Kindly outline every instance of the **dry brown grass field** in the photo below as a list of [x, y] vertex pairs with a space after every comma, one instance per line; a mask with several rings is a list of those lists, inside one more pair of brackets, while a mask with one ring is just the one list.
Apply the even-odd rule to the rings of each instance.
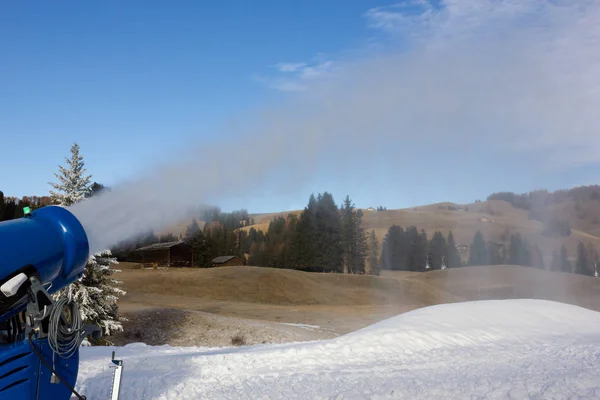
[[[180, 324], [179, 340], [171, 343], [183, 344], [186, 336], [180, 333], [188, 331], [200, 340], [187, 344], [218, 345], [239, 326], [258, 344], [266, 336], [272, 341], [309, 340], [343, 334], [397, 314], [434, 304], [475, 300], [515, 298], [535, 298], [559, 301], [600, 311], [600, 279], [578, 275], [545, 271], [527, 267], [511, 266], [485, 266], [416, 273], [397, 271], [385, 271], [380, 277], [314, 273], [258, 267], [229, 267], [205, 269], [181, 269], [175, 268], [160, 270], [123, 268], [118, 276], [128, 294], [120, 299], [119, 306], [122, 312], [135, 323], [157, 327], [174, 317], [164, 310], [177, 310], [186, 316], [176, 315]], [[285, 324], [305, 324], [319, 327], [308, 330], [294, 327]], [[140, 327], [126, 324], [129, 335]], [[118, 335], [119, 343], [135, 340]], [[163, 310], [152, 319], [147, 315], [157, 310]], [[211, 336], [208, 331], [218, 332]]]
[[[125, 325], [130, 337], [119, 336], [116, 341], [123, 343], [136, 339], [130, 335], [148, 325], [154, 326], [157, 334], [144, 340], [156, 344], [169, 343], [161, 333], [177, 325], [183, 330], [171, 336], [170, 344], [222, 345], [239, 329], [253, 343], [319, 339], [346, 333], [400, 313], [434, 304], [484, 299], [533, 298], [553, 300], [581, 306], [600, 311], [600, 279], [515, 266], [468, 267], [443, 271], [420, 273], [385, 271], [380, 277], [309, 273], [299, 271], [252, 267], [235, 267], [208, 269], [188, 269], [146, 270], [133, 263], [121, 263], [119, 277], [128, 293], [120, 301], [120, 310], [131, 320]], [[518, 232], [540, 248], [548, 264], [551, 253], [564, 244], [573, 263], [578, 242], [589, 244], [600, 250], [600, 202], [594, 200], [556, 204], [545, 210], [547, 216], [569, 221], [573, 230], [569, 237], [549, 237], [542, 234], [544, 226], [541, 222], [530, 219], [527, 211], [513, 207], [510, 203], [496, 200], [462, 205], [442, 203], [404, 209], [381, 211], [364, 211], [363, 228], [376, 231], [378, 239], [382, 241], [389, 227], [395, 224], [405, 227], [412, 225], [425, 230], [430, 238], [436, 230], [446, 234], [452, 230], [456, 244], [469, 245], [476, 231], [481, 231], [487, 240], [508, 245], [510, 234]], [[255, 224], [240, 229], [256, 229], [266, 231], [272, 218], [302, 212], [298, 210], [254, 215]], [[186, 222], [170, 227], [167, 232], [178, 234], [185, 232]], [[288, 324], [304, 324], [313, 328], [301, 327]], [[449, 206], [461, 209], [450, 211]], [[469, 254], [461, 254], [464, 260]]]

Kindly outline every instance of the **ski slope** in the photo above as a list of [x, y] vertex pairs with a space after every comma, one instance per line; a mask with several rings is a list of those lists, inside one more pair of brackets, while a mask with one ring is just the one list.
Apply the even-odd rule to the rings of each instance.
[[109, 358], [112, 350], [124, 361], [122, 399], [389, 399], [393, 398], [414, 399], [484, 398], [533, 399], [600, 398], [600, 313], [571, 305], [541, 300], [494, 300], [431, 306], [393, 317], [347, 335], [323, 341], [235, 348], [157, 347], [135, 344], [122, 347], [82, 348], [78, 388], [90, 399], [108, 399], [112, 378]]

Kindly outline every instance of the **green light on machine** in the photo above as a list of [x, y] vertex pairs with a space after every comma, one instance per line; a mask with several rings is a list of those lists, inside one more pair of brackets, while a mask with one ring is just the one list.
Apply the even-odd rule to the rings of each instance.
[[29, 207], [24, 207], [23, 210], [24, 215], [29, 215], [31, 212], [31, 208]]

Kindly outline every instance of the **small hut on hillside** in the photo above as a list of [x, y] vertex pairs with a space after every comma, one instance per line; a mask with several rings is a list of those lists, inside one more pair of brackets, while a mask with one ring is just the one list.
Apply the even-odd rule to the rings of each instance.
[[215, 258], [211, 261], [212, 267], [238, 266], [240, 266], [244, 265], [243, 261], [241, 258], [234, 256], [221, 256]]
[[161, 266], [192, 266], [193, 259], [193, 255], [191, 247], [182, 241], [173, 241], [171, 242], [157, 243], [136, 249], [136, 252], [140, 254], [142, 263], [147, 264]]

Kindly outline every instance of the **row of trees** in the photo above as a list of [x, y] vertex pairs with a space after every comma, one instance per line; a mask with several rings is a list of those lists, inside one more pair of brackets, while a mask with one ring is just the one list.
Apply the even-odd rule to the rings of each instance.
[[470, 248], [470, 254], [467, 265], [495, 265], [504, 264], [530, 266], [557, 272], [575, 273], [592, 276], [596, 273], [596, 265], [600, 259], [598, 253], [591, 244], [587, 246], [581, 241], [578, 246], [575, 263], [574, 265], [570, 262], [566, 247], [563, 244], [558, 251], [553, 251], [549, 263], [546, 264], [544, 257], [539, 247], [535, 244], [531, 245], [528, 240], [518, 233], [510, 235], [510, 241], [507, 249], [504, 245], [499, 245], [493, 242], [485, 242], [482, 234], [478, 231], [475, 235]]
[[550, 205], [565, 202], [571, 200], [575, 201], [592, 200], [600, 200], [600, 185], [592, 185], [588, 186], [581, 186], [566, 190], [559, 190], [552, 192], [545, 190], [537, 190], [520, 194], [516, 194], [512, 192], [499, 192], [488, 195], [487, 200], [503, 200], [509, 202], [515, 207], [527, 210], [532, 210], [541, 209]]
[[424, 229], [420, 231], [414, 226], [408, 226], [405, 231], [400, 225], [393, 225], [388, 231], [383, 241], [382, 251], [380, 263], [384, 269], [414, 271], [424, 271], [428, 269], [440, 269], [444, 266], [449, 267], [457, 267], [462, 266], [460, 258], [457, 250], [452, 232], [450, 231], [447, 238], [440, 232], [435, 232], [430, 241]]
[[544, 268], [544, 260], [541, 252], [537, 244], [531, 245], [527, 239], [522, 237], [519, 233], [511, 234], [509, 240], [509, 244], [508, 248], [502, 244], [491, 242], [486, 242], [481, 232], [477, 231], [470, 246], [469, 257], [466, 265], [498, 265], [505, 264], [529, 266]]
[[23, 208], [28, 207], [33, 210], [52, 203], [50, 197], [36, 197], [38, 196], [29, 197], [25, 196], [21, 198], [11, 197], [6, 197], [2, 191], [0, 191], [0, 221], [4, 221], [23, 217], [24, 215]]
[[373, 231], [368, 235], [362, 227], [363, 211], [357, 210], [348, 196], [339, 208], [330, 193], [326, 192], [317, 196], [311, 195], [308, 204], [299, 216], [291, 214], [286, 217], [277, 217], [271, 221], [266, 232], [260, 231], [252, 227], [247, 231], [237, 229], [248, 221], [253, 222], [244, 211], [228, 213], [213, 210], [210, 217], [202, 230], [195, 220], [188, 226], [184, 240], [192, 246], [197, 266], [207, 266], [214, 256], [226, 254], [243, 257], [248, 254], [248, 264], [270, 267], [300, 269], [305, 271], [362, 274], [366, 273], [379, 274], [379, 264], [376, 259], [379, 252], [377, 238]]
[[574, 273], [592, 276], [596, 273], [596, 265], [599, 260], [599, 255], [593, 246], [579, 242], [576, 259], [574, 266], [569, 260], [567, 250], [564, 245], [557, 251], [553, 252], [547, 266], [543, 255], [537, 244], [532, 244], [518, 233], [510, 234], [508, 246], [490, 241], [486, 242], [482, 233], [478, 230], [474, 236], [469, 249], [469, 258], [463, 262], [457, 249], [452, 232], [449, 232], [447, 238], [440, 232], [435, 232], [430, 241], [424, 229], [420, 231], [414, 226], [408, 226], [405, 231], [401, 226], [393, 225], [388, 231], [384, 238], [380, 264], [383, 269], [414, 271], [421, 271], [468, 266], [503, 265], [503, 264], [529, 266], [552, 271]]

